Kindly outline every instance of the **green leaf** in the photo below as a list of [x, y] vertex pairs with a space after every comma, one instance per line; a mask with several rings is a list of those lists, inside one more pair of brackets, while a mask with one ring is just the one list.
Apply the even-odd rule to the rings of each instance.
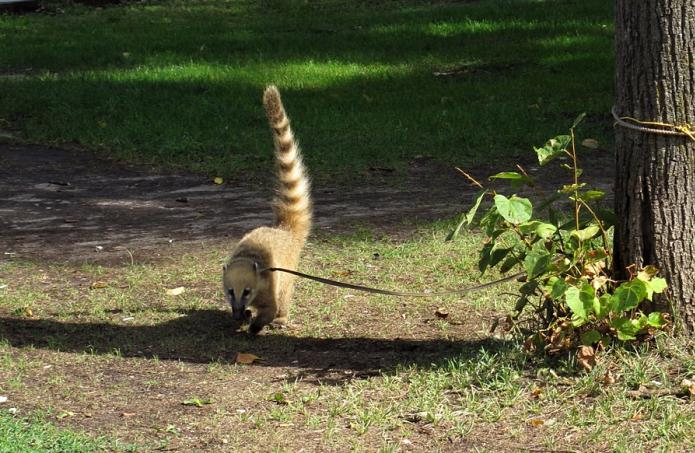
[[513, 250], [513, 246], [509, 248], [494, 248], [490, 254], [488, 265], [489, 267], [493, 267], [498, 264], [501, 260], [505, 258], [510, 251]]
[[513, 255], [507, 257], [500, 267], [500, 273], [506, 273], [518, 264], [523, 263], [523, 259], [525, 258], [525, 254], [521, 254], [521, 256], [517, 256]]
[[590, 225], [585, 228], [578, 230], [573, 230], [570, 235], [571, 239], [574, 240], [576, 245], [580, 244], [597, 236], [600, 232], [600, 228], [596, 225]]
[[[570, 286], [565, 293], [565, 299], [568, 306], [576, 318], [584, 322], [588, 321], [589, 314], [593, 311], [595, 313], [598, 303], [594, 288], [587, 283], [583, 283], [581, 288]], [[582, 324], [574, 324], [578, 326]]]
[[617, 336], [619, 340], [624, 341], [635, 340], [638, 333], [640, 329], [633, 324], [629, 318], [624, 317], [620, 317], [612, 321], [611, 326], [616, 329]]
[[496, 174], [489, 177], [489, 179], [502, 179], [511, 181], [511, 185], [515, 190], [525, 184], [532, 186], [534, 182], [532, 178], [526, 175], [515, 172], [501, 172]]
[[553, 283], [551, 288], [550, 295], [552, 299], [559, 300], [563, 296], [569, 287], [569, 286], [563, 279], [557, 278]]
[[647, 320], [647, 324], [652, 327], [658, 328], [662, 328], [668, 323], [663, 313], [657, 312], [653, 312], [649, 314]]
[[584, 201], [587, 202], [602, 199], [605, 197], [605, 192], [598, 190], [587, 190], [587, 191], [579, 193], [579, 199]]
[[523, 296], [518, 298], [515, 305], [514, 310], [515, 313], [520, 314], [527, 304], [528, 304], [529, 300], [527, 297]]
[[495, 205], [500, 215], [507, 221], [513, 224], [519, 224], [528, 221], [532, 215], [532, 204], [528, 199], [518, 197], [514, 195], [510, 198], [508, 198], [503, 195], [497, 194], [494, 198]]
[[655, 277], [648, 281], [645, 281], [645, 285], [647, 290], [647, 299], [651, 301], [654, 293], [658, 294], [663, 292], [668, 286], [666, 280], [659, 277]]
[[475, 197], [475, 201], [472, 207], [466, 214], [466, 219], [467, 225], [471, 225], [484, 196], [487, 194], [487, 190], [484, 189], [477, 193]]
[[575, 184], [563, 185], [561, 189], [558, 190], [558, 192], [568, 194], [572, 194], [576, 191], [577, 191], [586, 185], [586, 183], [577, 183], [579, 184]]
[[552, 256], [548, 252], [541, 250], [534, 250], [528, 253], [524, 261], [524, 268], [527, 274], [528, 280], [531, 280], [540, 275], [546, 272], [551, 263]]
[[[562, 164], [561, 167], [571, 172], [576, 173], [577, 178], [583, 174], [583, 170], [580, 168], [574, 168], [573, 166], [566, 164]], [[586, 184], [582, 184], [583, 187]]]
[[478, 264], [479, 271], [483, 274], [486, 270], [489, 265], [490, 259], [490, 255], [494, 246], [494, 243], [487, 243], [481, 248]]
[[491, 237], [496, 228], [498, 223], [502, 221], [503, 219], [498, 212], [497, 208], [493, 205], [486, 213], [480, 221], [479, 225], [483, 228], [486, 235]]
[[615, 291], [613, 297], [615, 300], [614, 310], [619, 313], [627, 311], [637, 307], [647, 296], [647, 290], [645, 282], [639, 279], [634, 279], [620, 285]]
[[611, 311], [615, 311], [613, 309], [614, 299], [611, 294], [604, 294], [598, 298], [598, 309], [596, 312], [598, 318], [601, 319], [606, 317]]
[[585, 111], [576, 118], [572, 125], [570, 129], [574, 129], [585, 119], [586, 115]]
[[450, 241], [457, 237], [461, 229], [465, 225], [471, 225], [483, 198], [487, 194], [487, 190], [482, 190], [476, 195], [474, 203], [470, 210], [466, 214], [461, 216], [459, 221], [455, 229], [450, 232], [446, 237], [445, 241]]
[[519, 225], [520, 231], [524, 234], [535, 234], [545, 240], [549, 239], [557, 230], [556, 226], [552, 224], [543, 222], [536, 220], [526, 222]]
[[571, 141], [571, 137], [567, 135], [561, 135], [549, 140], [542, 148], [534, 148], [541, 166], [545, 165], [552, 160], [558, 157], [566, 155], [565, 151], [568, 145]]
[[519, 292], [524, 295], [533, 295], [538, 287], [539, 285], [539, 281], [537, 280], [532, 280], [525, 283], [519, 288]]
[[204, 405], [212, 404], [213, 401], [210, 399], [202, 399], [195, 397], [190, 399], [189, 399], [182, 402], [183, 405], [201, 407]]
[[599, 342], [602, 337], [600, 333], [595, 329], [590, 330], [582, 334], [580, 339], [582, 344], [586, 346], [590, 346]]

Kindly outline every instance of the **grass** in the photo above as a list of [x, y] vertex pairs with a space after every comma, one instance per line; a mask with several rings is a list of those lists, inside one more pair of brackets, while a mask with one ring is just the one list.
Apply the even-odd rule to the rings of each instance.
[[[692, 451], [695, 447], [695, 402], [679, 389], [683, 379], [695, 379], [695, 356], [689, 343], [661, 336], [654, 346], [603, 351], [591, 373], [578, 373], [572, 355], [545, 361], [527, 356], [514, 339], [489, 333], [490, 323], [510, 309], [512, 282], [465, 297], [413, 300], [375, 296], [299, 282], [289, 330], [269, 330], [257, 338], [230, 332], [231, 322], [219, 289], [219, 269], [225, 257], [216, 245], [201, 245], [191, 254], [168, 254], [160, 262], [105, 266], [22, 261], [7, 256], [0, 264], [0, 392], [20, 414], [12, 417], [0, 403], [0, 451], [85, 451], [109, 449], [203, 451], [489, 451], [536, 450]], [[401, 168], [415, 156], [430, 156], [442, 162], [468, 165], [518, 157], [568, 126], [580, 111], [590, 114], [583, 131], [610, 149], [609, 107], [612, 99], [611, 2], [592, 0], [583, 2], [514, 0], [468, 2], [428, 1], [176, 1], [170, 0], [96, 8], [47, 2], [49, 14], [0, 17], [0, 135], [42, 144], [77, 144], [118, 158], [236, 178], [268, 168], [270, 140], [259, 103], [260, 92], [267, 82], [280, 85], [311, 170], [317, 177], [353, 179], [369, 166]], [[452, 222], [440, 222], [405, 236], [377, 236], [369, 231], [312, 238], [301, 267], [307, 272], [391, 289], [416, 291], [473, 285], [479, 278], [473, 270], [482, 237], [467, 233], [454, 242], [442, 241]], [[249, 366], [234, 364], [236, 352], [254, 353], [262, 360]], [[180, 296], [168, 296], [165, 289], [184, 286]], [[183, 404], [196, 398], [205, 405]]]
[[[23, 411], [48, 411], [50, 423], [127, 443], [139, 451], [152, 449], [297, 451], [300, 447], [312, 451], [397, 451], [405, 449], [508, 451], [523, 445], [530, 449], [642, 451], [688, 451], [695, 447], [695, 401], [678, 392], [681, 380], [695, 377], [695, 357], [688, 343], [662, 336], [652, 348], [604, 351], [592, 373], [577, 373], [572, 356], [546, 361], [525, 356], [520, 345], [505, 337], [492, 338], [487, 330], [493, 318], [506, 312], [514, 298], [503, 294], [512, 284], [461, 299], [407, 300], [361, 294], [300, 281], [290, 330], [270, 330], [256, 339], [229, 333], [230, 323], [217, 283], [222, 256], [212, 245], [196, 253], [173, 256], [162, 262], [111, 267], [4, 262], [0, 267], [4, 288], [0, 308], [1, 338], [0, 391]], [[317, 237], [310, 245], [301, 268], [307, 271], [393, 289], [423, 289], [470, 285], [477, 278], [469, 273], [480, 237], [472, 233], [452, 243], [442, 241], [452, 223], [442, 222], [400, 240], [363, 231], [349, 236]], [[263, 361], [247, 366], [233, 364], [235, 352], [256, 353]], [[650, 398], [631, 395], [641, 387], [671, 390]], [[180, 286], [187, 288], [181, 296], [166, 296], [165, 289]], [[209, 403], [198, 407], [181, 404], [195, 397]], [[445, 320], [434, 315], [437, 309], [450, 313]]]
[[93, 439], [87, 436], [78, 434], [65, 430], [58, 430], [43, 418], [38, 416], [27, 418], [13, 417], [4, 412], [0, 412], [0, 452], [5, 453], [71, 453], [103, 451], [106, 447], [106, 443], [102, 441]]
[[447, 163], [468, 164], [489, 158], [514, 158], [568, 126], [580, 111], [589, 113], [586, 133], [610, 145], [612, 133], [608, 112], [612, 101], [612, 30], [610, 1], [592, 0], [581, 2], [518, 0], [484, 0], [476, 2], [382, 1], [357, 2], [344, 0], [255, 2], [246, 0], [140, 2], [97, 9], [78, 5], [62, 6], [58, 13], [0, 17], [0, 113], [0, 127], [29, 142], [80, 144], [116, 157], [235, 178], [247, 172], [268, 168], [270, 141], [260, 103], [261, 88], [270, 82], [280, 86], [312, 172], [319, 177], [353, 176], [369, 166], [401, 168], [415, 156], [430, 156]]

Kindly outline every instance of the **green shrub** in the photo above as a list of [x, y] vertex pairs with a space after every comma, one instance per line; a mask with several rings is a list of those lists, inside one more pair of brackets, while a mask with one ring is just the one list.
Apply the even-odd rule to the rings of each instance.
[[[630, 279], [620, 282], [612, 278], [612, 260], [610, 243], [614, 216], [611, 211], [601, 208], [599, 203], [604, 197], [604, 192], [587, 188], [581, 180], [582, 171], [578, 165], [574, 130], [583, 118], [582, 114], [570, 128], [569, 135], [561, 135], [551, 139], [542, 147], [534, 149], [541, 167], [555, 161], [567, 172], [569, 181], [548, 198], [535, 205], [528, 199], [515, 194], [505, 196], [469, 177], [481, 189], [471, 209], [464, 215], [448, 239], [453, 239], [463, 226], [480, 226], [486, 237], [478, 263], [481, 273], [494, 267], [504, 274], [515, 268], [523, 268], [524, 282], [519, 288], [515, 307], [508, 319], [507, 328], [525, 336], [528, 349], [555, 353], [583, 346], [604, 346], [613, 341], [642, 340], [668, 325], [668, 314], [657, 312], [646, 314], [640, 309], [643, 301], [651, 301], [654, 294], [663, 292], [667, 286], [665, 280], [657, 276], [657, 269], [651, 265], [641, 269], [629, 269]], [[520, 172], [502, 172], [491, 176], [490, 180], [505, 180], [515, 189], [534, 185], [534, 179], [519, 166]], [[492, 197], [492, 204], [482, 216], [476, 215], [485, 197]], [[586, 144], [593, 148], [594, 142], [587, 139]]]

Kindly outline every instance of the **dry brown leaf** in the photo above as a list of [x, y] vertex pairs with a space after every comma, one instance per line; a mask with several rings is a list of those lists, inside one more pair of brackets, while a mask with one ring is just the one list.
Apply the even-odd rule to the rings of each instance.
[[602, 383], [606, 385], [610, 385], [615, 384], [616, 380], [617, 380], [615, 375], [609, 370], [608, 369], [602, 378]]
[[536, 348], [536, 344], [535, 337], [531, 334], [524, 342], [524, 349], [527, 353], [531, 353], [535, 352]]
[[166, 290], [166, 294], [170, 296], [176, 296], [184, 293], [185, 292], [185, 288], [183, 287], [177, 287], [175, 288]]
[[134, 416], [137, 414], [135, 413], [123, 412], [122, 414], [121, 412], [121, 417], [125, 418], [129, 418]]
[[535, 386], [531, 391], [531, 395], [535, 398], [539, 398], [542, 396], [543, 390], [541, 387]]
[[435, 316], [438, 318], [442, 319], [446, 319], [449, 315], [449, 314], [446, 310], [442, 308], [438, 308], [435, 312]]
[[605, 261], [601, 260], [593, 263], [587, 264], [584, 268], [584, 273], [589, 276], [600, 275], [605, 268], [606, 266]]
[[590, 282], [592, 287], [596, 290], [598, 290], [604, 286], [609, 280], [606, 276], [599, 275], [599, 276], [594, 277]]
[[542, 426], [545, 422], [542, 418], [533, 418], [528, 421], [529, 424], [534, 427], [538, 427]]
[[238, 364], [244, 364], [246, 365], [251, 364], [260, 359], [261, 358], [253, 354], [237, 352], [235, 356], [234, 362]]
[[106, 282], [102, 281], [95, 281], [90, 284], [90, 289], [100, 289], [105, 288], [109, 285]]
[[580, 347], [577, 353], [577, 361], [581, 368], [588, 372], [594, 368], [596, 364], [595, 352], [592, 346], [581, 346]]

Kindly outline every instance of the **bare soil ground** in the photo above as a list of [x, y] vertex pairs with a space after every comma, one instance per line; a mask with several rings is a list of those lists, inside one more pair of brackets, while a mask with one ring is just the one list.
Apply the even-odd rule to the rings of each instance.
[[[115, 304], [107, 320], [95, 320], [66, 300], [59, 312], [27, 317], [0, 308], [0, 337], [9, 343], [11, 359], [19, 368], [5, 375], [19, 380], [9, 399], [25, 411], [51, 408], [58, 424], [167, 451], [237, 451], [242, 443], [247, 451], [266, 451], [281, 444], [290, 451], [343, 451], [348, 444], [331, 444], [335, 439], [356, 437], [350, 426], [333, 426], [333, 436], [307, 413], [303, 425], [318, 427], [313, 431], [295, 428], [301, 413], [283, 422], [285, 402], [267, 397], [293, 383], [295, 395], [313, 396], [321, 385], [337, 386], [415, 363], [425, 366], [484, 346], [504, 349], [504, 343], [488, 337], [480, 325], [489, 312], [451, 309], [451, 327], [444, 332], [436, 327], [435, 306], [425, 303], [402, 308], [402, 322], [379, 321], [382, 307], [367, 304], [357, 311], [346, 306], [338, 315], [346, 324], [312, 335], [295, 335], [323, 316], [309, 302], [296, 304], [297, 318], [306, 324], [254, 338], [230, 333], [231, 319], [209, 305], [187, 308], [162, 305], [147, 308], [155, 313], [161, 311], [162, 321], [138, 325], [127, 322], [127, 313]], [[160, 174], [143, 167], [101, 159], [83, 151], [31, 146], [0, 145], [0, 259], [44, 263], [99, 263], [115, 270], [133, 262], [163, 262], [173, 255], [199, 251], [201, 260], [215, 248], [229, 248], [245, 230], [270, 222], [270, 189], [246, 183], [216, 185], [205, 177], [187, 174]], [[409, 233], [416, 222], [432, 220], [459, 213], [473, 191], [458, 173], [426, 161], [415, 161], [398, 183], [371, 175], [349, 187], [315, 186], [317, 228], [327, 233], [349, 231], [355, 225], [367, 226], [392, 235]], [[414, 421], [404, 449], [454, 451], [516, 449], [509, 436], [493, 424], [465, 439], [435, 432], [427, 423]], [[26, 276], [25, 285], [40, 285], [59, 300], [88, 289], [87, 273], [75, 265], [67, 276], [47, 265], [42, 275]], [[610, 187], [612, 166], [608, 157], [586, 169], [597, 186]], [[232, 364], [237, 351], [252, 351], [265, 359], [256, 366], [238, 367]], [[360, 445], [382, 446], [391, 434], [371, 429], [360, 438]], [[192, 397], [210, 398], [216, 403], [199, 407], [181, 404]], [[209, 285], [199, 287], [201, 300], [210, 302]], [[491, 168], [475, 168], [472, 173], [481, 178], [491, 173]], [[558, 180], [551, 170], [541, 181], [550, 185]], [[525, 433], [523, 439], [532, 449], [535, 433]], [[278, 413], [271, 421], [258, 415]]]
[[[170, 254], [172, 245], [215, 242], [231, 244], [247, 230], [270, 223], [273, 176], [269, 168], [267, 185], [254, 181], [235, 181], [217, 185], [209, 178], [188, 174], [159, 174], [148, 168], [101, 159], [85, 151], [33, 146], [0, 145], [0, 226], [3, 230], [0, 246], [3, 253], [22, 258], [95, 263], [123, 262], [132, 253], [138, 261], [150, 261], [159, 256]], [[359, 224], [384, 229], [396, 225], [406, 229], [416, 223], [452, 215], [460, 211], [473, 192], [463, 178], [451, 169], [434, 168], [426, 162], [413, 161], [405, 180], [401, 179], [396, 187], [389, 179], [389, 172], [378, 169], [364, 175], [367, 185], [358, 180], [351, 188], [315, 185], [313, 192], [316, 209], [316, 228], [321, 231], [347, 231]]]

